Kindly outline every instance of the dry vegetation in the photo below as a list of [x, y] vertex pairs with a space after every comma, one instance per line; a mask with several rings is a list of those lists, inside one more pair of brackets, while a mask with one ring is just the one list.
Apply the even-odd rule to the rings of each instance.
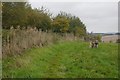
[[16, 55], [14, 54], [19, 54], [29, 48], [36, 47], [41, 47], [49, 44], [56, 43], [59, 39], [59, 41], [64, 40], [70, 40], [77, 39], [77, 38], [73, 36], [75, 35], [70, 34], [66, 34], [60, 35], [55, 33], [49, 32], [44, 32], [40, 30], [39, 31], [35, 29], [30, 28], [28, 29], [17, 29], [3, 30], [2, 42], [3, 46], [2, 44], [3, 57], [7, 55], [7, 56]]

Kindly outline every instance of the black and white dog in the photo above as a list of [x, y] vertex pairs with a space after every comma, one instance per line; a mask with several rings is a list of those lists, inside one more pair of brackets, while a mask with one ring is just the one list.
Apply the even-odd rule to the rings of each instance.
[[90, 48], [98, 48], [98, 43], [99, 45], [98, 40], [94, 40], [96, 41], [91, 41], [90, 44]]

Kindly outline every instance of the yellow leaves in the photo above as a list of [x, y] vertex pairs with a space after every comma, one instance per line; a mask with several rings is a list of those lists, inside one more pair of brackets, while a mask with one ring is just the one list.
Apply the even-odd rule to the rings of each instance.
[[67, 31], [69, 27], [69, 23], [67, 19], [64, 17], [58, 17], [54, 19], [52, 24], [54, 28], [58, 28], [60, 32], [66, 32]]

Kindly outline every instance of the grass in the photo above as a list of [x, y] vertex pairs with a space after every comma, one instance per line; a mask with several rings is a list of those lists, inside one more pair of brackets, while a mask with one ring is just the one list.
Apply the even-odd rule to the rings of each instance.
[[2, 77], [5, 78], [7, 77], [12, 78], [118, 78], [118, 45], [114, 43], [104, 43], [106, 44], [100, 43], [99, 48], [89, 48], [89, 44], [85, 42], [81, 42], [75, 41], [73, 42], [62, 42], [52, 45], [47, 46], [40, 48], [34, 48], [27, 50], [20, 56], [8, 57], [10, 58], [3, 59], [3, 73]]

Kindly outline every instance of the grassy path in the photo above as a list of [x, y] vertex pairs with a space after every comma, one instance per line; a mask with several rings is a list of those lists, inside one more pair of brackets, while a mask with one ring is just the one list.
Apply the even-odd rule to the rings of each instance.
[[25, 77], [26, 78], [30, 77], [35, 78], [113, 78], [118, 77], [118, 64], [117, 60], [118, 56], [117, 48], [117, 44], [111, 44], [113, 43], [105, 44], [100, 44], [99, 48], [96, 48], [92, 49], [87, 46], [90, 44], [83, 42], [79, 42], [75, 41], [77, 42], [62, 42], [57, 44], [51, 45], [41, 48], [35, 48], [27, 50], [23, 55], [5, 59], [3, 59], [3, 77], [14, 77], [21, 78]]

